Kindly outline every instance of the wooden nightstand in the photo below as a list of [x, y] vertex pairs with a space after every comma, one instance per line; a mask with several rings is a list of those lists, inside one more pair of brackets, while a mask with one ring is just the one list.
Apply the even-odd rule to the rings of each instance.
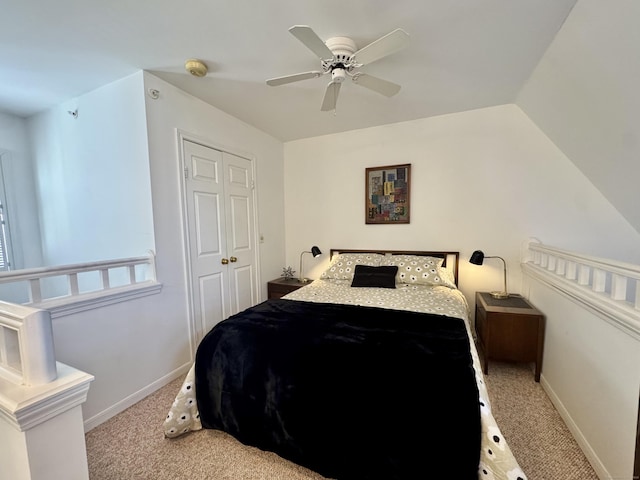
[[281, 277], [280, 278], [272, 280], [268, 282], [268, 299], [277, 299], [283, 296], [308, 284], [309, 282], [304, 283], [299, 281], [300, 280], [296, 278], [288, 279]]
[[517, 294], [505, 299], [495, 299], [487, 292], [476, 292], [476, 312], [475, 323], [479, 350], [481, 357], [483, 372], [488, 374], [488, 360], [500, 360], [520, 362], [535, 362], [535, 381], [539, 383], [542, 364], [543, 354], [545, 322], [544, 315], [525, 299]]

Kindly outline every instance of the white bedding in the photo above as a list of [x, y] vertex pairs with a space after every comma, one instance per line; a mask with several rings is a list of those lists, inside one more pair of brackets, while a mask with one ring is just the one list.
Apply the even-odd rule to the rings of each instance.
[[[396, 289], [362, 287], [352, 288], [349, 280], [324, 280], [320, 279], [283, 297], [284, 299], [314, 302], [350, 304], [439, 314], [464, 319], [470, 339], [471, 351], [480, 397], [482, 434], [479, 472], [478, 479], [483, 480], [526, 480], [526, 476], [520, 468], [493, 417], [483, 376], [469, 321], [469, 308], [466, 300], [460, 291], [443, 286], [409, 285], [399, 284]], [[193, 430], [201, 429], [195, 396], [194, 368], [192, 366], [182, 386], [164, 423], [165, 436], [175, 437]]]

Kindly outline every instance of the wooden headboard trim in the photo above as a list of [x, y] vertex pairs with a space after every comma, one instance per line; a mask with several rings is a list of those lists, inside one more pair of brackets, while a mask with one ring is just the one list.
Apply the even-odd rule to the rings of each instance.
[[458, 285], [459, 259], [460, 253], [455, 251], [429, 251], [397, 250], [386, 250], [376, 249], [372, 250], [368, 249], [346, 249], [332, 248], [330, 251], [330, 260], [336, 255], [342, 253], [375, 253], [383, 255], [399, 255], [403, 254], [408, 255], [427, 256], [431, 256], [444, 259], [443, 266], [449, 269], [453, 268], [454, 278], [456, 285]]

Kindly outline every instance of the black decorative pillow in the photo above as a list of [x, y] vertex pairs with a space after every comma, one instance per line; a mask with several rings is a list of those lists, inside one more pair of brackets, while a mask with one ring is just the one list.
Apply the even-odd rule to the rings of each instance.
[[353, 287], [367, 287], [390, 288], [396, 288], [396, 278], [398, 267], [396, 266], [377, 266], [356, 265], [353, 279], [351, 285]]

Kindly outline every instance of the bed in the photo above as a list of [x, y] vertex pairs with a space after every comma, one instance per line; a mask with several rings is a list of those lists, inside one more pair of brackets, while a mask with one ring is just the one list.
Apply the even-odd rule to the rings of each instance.
[[333, 249], [329, 266], [319, 279], [277, 300], [268, 300], [229, 318], [212, 329], [199, 344], [196, 358], [164, 423], [165, 436], [172, 438], [203, 427], [223, 430], [246, 444], [268, 450], [330, 478], [347, 479], [435, 478], [526, 480], [526, 476], [519, 467], [492, 416], [470, 324], [468, 303], [457, 288], [458, 252], [363, 250]]

